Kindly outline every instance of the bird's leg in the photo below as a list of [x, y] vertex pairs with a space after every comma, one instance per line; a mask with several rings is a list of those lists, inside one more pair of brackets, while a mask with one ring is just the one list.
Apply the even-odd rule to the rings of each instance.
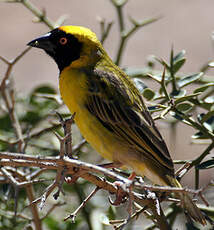
[[[126, 200], [126, 196], [125, 198], [124, 193], [122, 189], [121, 188], [124, 182], [116, 181], [113, 183], [117, 188], [116, 198], [115, 201], [112, 201], [109, 197], [109, 202], [113, 205], [120, 205], [120, 204], [125, 202]], [[129, 185], [128, 183], [129, 191], [129, 195], [130, 199], [129, 200], [129, 204], [128, 209], [129, 215], [131, 215], [132, 209], [132, 197], [133, 183], [132, 183], [136, 176], [136, 174], [137, 173], [133, 172], [129, 175], [128, 179], [132, 182]], [[113, 163], [109, 163], [98, 165], [98, 166], [106, 168], [117, 168], [122, 166], [122, 163], [116, 162], [111, 162]]]
[[137, 174], [133, 171], [128, 178], [129, 180], [133, 181], [135, 179], [136, 175]]
[[[121, 185], [122, 182], [118, 181], [116, 181], [113, 183], [117, 188], [116, 198], [115, 201], [112, 201], [109, 197], [109, 202], [113, 205], [119, 205], [124, 202], [125, 202], [124, 192], [120, 189]], [[110, 162], [112, 163], [107, 163], [98, 165], [98, 166], [109, 169], [113, 168], [117, 168], [122, 166], [122, 164], [118, 162]]]
[[[116, 181], [113, 183], [117, 188], [116, 198], [115, 201], [113, 201], [109, 199], [110, 203], [113, 205], [120, 205], [120, 204], [125, 202], [126, 201], [123, 190], [121, 188], [124, 184], [125, 183], [118, 181]], [[132, 172], [128, 178], [131, 181], [130, 184], [125, 185], [128, 187], [129, 191], [129, 199], [130, 197], [129, 202], [128, 211], [131, 216], [132, 206], [132, 199], [133, 201], [132, 197], [133, 183], [134, 178], [136, 177], [136, 173], [134, 172]]]
[[[109, 196], [109, 201], [111, 205], [117, 206], [126, 201], [126, 195], [125, 195], [123, 190], [122, 190], [121, 186], [121, 182], [117, 181], [116, 182], [119, 182], [120, 184], [120, 185], [116, 184], [117, 189], [116, 191], [116, 195], [115, 193], [116, 198], [113, 202]], [[113, 184], [115, 185], [115, 182]]]

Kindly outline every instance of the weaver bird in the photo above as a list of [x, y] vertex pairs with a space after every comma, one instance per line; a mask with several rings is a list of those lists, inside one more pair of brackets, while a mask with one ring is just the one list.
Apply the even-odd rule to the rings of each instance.
[[[140, 93], [131, 80], [118, 66], [113, 63], [100, 42], [92, 31], [86, 28], [78, 26], [62, 26], [28, 43], [29, 46], [43, 49], [46, 53], [54, 59], [59, 69], [59, 86], [61, 95], [64, 102], [75, 117], [75, 121], [85, 139], [90, 143], [93, 148], [105, 158], [119, 165], [124, 165], [132, 168], [136, 174], [148, 177], [154, 184], [181, 187], [180, 183], [175, 178], [173, 163], [166, 145], [153, 120], [146, 106]], [[183, 207], [194, 220], [206, 225], [205, 219], [198, 208], [187, 194], [180, 194], [181, 203]]]

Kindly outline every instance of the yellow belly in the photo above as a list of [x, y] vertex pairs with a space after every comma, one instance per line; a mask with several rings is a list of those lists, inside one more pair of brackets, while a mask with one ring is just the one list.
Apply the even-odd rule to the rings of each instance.
[[87, 84], [87, 80], [85, 75], [81, 72], [77, 70], [66, 70], [68, 71], [63, 71], [60, 77], [60, 91], [62, 98], [64, 102], [72, 113], [76, 113], [74, 120], [78, 127], [81, 133], [87, 141], [91, 144], [93, 148], [105, 158], [111, 161], [117, 161], [118, 151], [119, 149], [122, 150], [121, 142], [110, 132], [104, 127], [102, 125], [87, 109], [85, 106], [85, 103], [88, 95]]

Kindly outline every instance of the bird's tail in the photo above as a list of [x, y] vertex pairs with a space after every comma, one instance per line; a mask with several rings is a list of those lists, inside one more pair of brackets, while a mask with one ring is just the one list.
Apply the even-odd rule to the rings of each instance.
[[[197, 222], [201, 223], [202, 225], [206, 225], [206, 221], [205, 218], [195, 203], [194, 203], [189, 195], [185, 193], [180, 193], [175, 195], [181, 200], [181, 204], [183, 208], [191, 218]], [[171, 186], [182, 188], [181, 184], [179, 183], [177, 179], [173, 178], [170, 178]]]

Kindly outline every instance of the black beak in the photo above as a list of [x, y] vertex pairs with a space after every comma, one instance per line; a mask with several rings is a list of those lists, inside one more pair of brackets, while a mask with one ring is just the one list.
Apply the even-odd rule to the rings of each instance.
[[54, 53], [54, 45], [51, 41], [50, 39], [51, 33], [48, 33], [40, 37], [33, 40], [27, 44], [29, 46], [39, 48], [44, 50], [50, 53]]

